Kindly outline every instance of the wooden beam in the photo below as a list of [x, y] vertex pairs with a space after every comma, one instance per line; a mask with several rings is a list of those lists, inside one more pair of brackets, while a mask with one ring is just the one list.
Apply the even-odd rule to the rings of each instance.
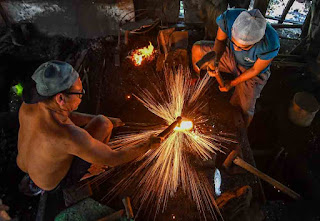
[[301, 29], [303, 25], [301, 24], [271, 24], [273, 28], [277, 29], [286, 28], [299, 28]]
[[285, 18], [289, 11], [295, 0], [289, 0], [284, 10], [283, 11], [283, 12], [279, 21], [279, 24], [282, 24], [285, 19]]
[[11, 23], [6, 12], [4, 8], [2, 6], [0, 1], [0, 15], [1, 15], [4, 22], [7, 28], [11, 28]]
[[254, 3], [254, 4], [253, 8], [255, 9], [259, 9], [263, 16], [265, 16], [269, 3], [270, 0], [255, 0]]
[[[295, 24], [303, 24], [303, 23], [291, 20], [284, 20], [284, 22]], [[279, 21], [280, 21], [280, 18], [278, 18], [270, 16], [265, 16], [265, 18], [274, 20]]]

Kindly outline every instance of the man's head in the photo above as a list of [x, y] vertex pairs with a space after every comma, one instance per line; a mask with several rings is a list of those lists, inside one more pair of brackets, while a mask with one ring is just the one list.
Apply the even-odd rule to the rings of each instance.
[[73, 111], [77, 108], [81, 101], [82, 96], [84, 92], [83, 91], [82, 84], [78, 74], [71, 65], [65, 62], [59, 61], [49, 61], [39, 66], [32, 76], [33, 82], [33, 87], [30, 87], [29, 95], [29, 99], [25, 99], [27, 103], [36, 103], [41, 101], [54, 102], [63, 110]]
[[241, 46], [238, 48], [244, 48], [244, 51], [247, 47], [248, 48], [258, 42], [264, 37], [266, 28], [266, 20], [258, 9], [252, 9], [254, 10], [247, 11], [243, 11], [236, 19], [232, 27], [232, 39], [234, 43], [233, 44], [237, 46]]

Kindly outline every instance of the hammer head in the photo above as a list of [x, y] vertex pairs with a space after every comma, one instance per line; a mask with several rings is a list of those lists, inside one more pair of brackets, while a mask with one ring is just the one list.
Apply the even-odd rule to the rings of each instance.
[[238, 156], [239, 152], [238, 150], [232, 150], [223, 163], [223, 167], [226, 169], [228, 169], [232, 164], [234, 159]]
[[208, 64], [208, 62], [212, 61], [214, 60], [216, 55], [215, 51], [210, 51], [212, 52], [209, 52], [202, 57], [197, 63], [196, 61], [196, 66], [200, 69], [204, 66]]

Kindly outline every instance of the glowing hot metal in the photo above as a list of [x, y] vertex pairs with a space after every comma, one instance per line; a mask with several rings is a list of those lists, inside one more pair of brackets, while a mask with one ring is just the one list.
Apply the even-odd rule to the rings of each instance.
[[176, 131], [188, 131], [193, 129], [193, 122], [191, 121], [185, 121], [185, 120], [181, 122], [179, 126], [178, 124], [174, 129]]

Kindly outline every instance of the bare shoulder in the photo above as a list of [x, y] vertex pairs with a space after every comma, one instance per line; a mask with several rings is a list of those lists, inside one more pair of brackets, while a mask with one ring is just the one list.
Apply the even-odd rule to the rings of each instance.
[[67, 142], [68, 152], [73, 153], [80, 151], [85, 148], [90, 148], [96, 141], [87, 131], [75, 125], [71, 125], [71, 124], [65, 126], [65, 133], [64, 135], [67, 140]]
[[23, 102], [20, 107], [19, 112], [19, 117], [22, 116], [26, 115], [32, 112], [32, 107], [30, 106], [35, 106], [31, 104], [27, 104]]

